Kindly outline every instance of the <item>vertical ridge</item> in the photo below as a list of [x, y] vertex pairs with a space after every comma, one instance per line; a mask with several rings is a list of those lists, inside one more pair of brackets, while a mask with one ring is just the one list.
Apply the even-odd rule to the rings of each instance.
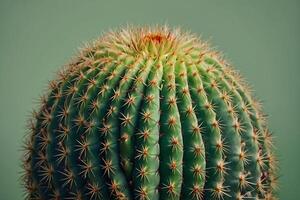
[[204, 199], [216, 199], [217, 197], [215, 195], [217, 191], [217, 195], [218, 194], [223, 191], [218, 188], [223, 188], [223, 178], [220, 173], [216, 173], [218, 168], [218, 163], [223, 161], [224, 159], [222, 152], [218, 145], [221, 140], [221, 134], [220, 125], [215, 113], [213, 109], [213, 105], [209, 101], [203, 87], [202, 81], [196, 67], [190, 63], [187, 67], [186, 65], [187, 71], [189, 88], [193, 103], [194, 108], [195, 106], [196, 115], [198, 119], [198, 123], [203, 125], [203, 138], [205, 147], [206, 169], [206, 182], [204, 186]]
[[202, 135], [203, 131], [201, 126], [198, 122], [198, 120], [193, 106], [188, 83], [186, 66], [182, 63], [176, 63], [175, 71], [176, 83], [175, 81], [176, 89], [177, 105], [179, 109], [183, 141], [183, 179], [181, 193], [181, 199], [201, 200], [203, 196], [205, 180], [205, 170], [206, 166], [205, 155], [205, 151], [204, 144], [202, 139]]
[[159, 167], [160, 181], [159, 191], [161, 200], [166, 200], [170, 199], [175, 200], [180, 198], [181, 187], [182, 183], [182, 170], [183, 148], [183, 143], [181, 129], [181, 123], [179, 113], [177, 106], [176, 94], [175, 75], [175, 68], [176, 56], [172, 56], [166, 60], [163, 66], [162, 87], [160, 93], [160, 119], [159, 123], [160, 133], [159, 143], [160, 147], [160, 153], [159, 157], [160, 163]]
[[[158, 125], [160, 116], [159, 109], [159, 89], [162, 77], [163, 67], [161, 62], [158, 58], [152, 66], [151, 71], [148, 78], [146, 82], [146, 86], [141, 106], [141, 111], [139, 114], [138, 131], [134, 134], [135, 148], [135, 156], [133, 172], [133, 176], [134, 198], [140, 200], [149, 199], [154, 200], [158, 200], [159, 196], [157, 188], [159, 184], [159, 179], [160, 177], [157, 171], [159, 167], [159, 143], [159, 130]], [[146, 173], [144, 173], [146, 167], [147, 169]]]

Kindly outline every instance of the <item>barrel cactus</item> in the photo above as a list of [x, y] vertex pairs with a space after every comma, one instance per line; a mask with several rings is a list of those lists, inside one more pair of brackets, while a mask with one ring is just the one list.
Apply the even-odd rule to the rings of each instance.
[[25, 153], [23, 157], [24, 181], [27, 199], [52, 199], [79, 200], [83, 199], [150, 200], [182, 199], [186, 200], [213, 199], [275, 199], [276, 175], [276, 159], [273, 154], [272, 136], [267, 127], [265, 118], [260, 105], [251, 95], [249, 87], [241, 77], [222, 57], [219, 53], [210, 48], [208, 44], [192, 34], [165, 27], [128, 27], [115, 31], [111, 31], [87, 46], [62, 70], [58, 74], [56, 80], [50, 82], [47, 94], [41, 98], [39, 110], [33, 112], [33, 116], [29, 123], [29, 132], [25, 145]]

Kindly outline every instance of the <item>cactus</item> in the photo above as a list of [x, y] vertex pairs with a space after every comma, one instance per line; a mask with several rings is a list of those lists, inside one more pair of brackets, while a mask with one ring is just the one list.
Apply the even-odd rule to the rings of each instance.
[[24, 181], [27, 199], [87, 199], [170, 200], [181, 199], [185, 200], [214, 199], [264, 199], [268, 200], [276, 198], [277, 162], [272, 150], [272, 136], [268, 128], [260, 104], [251, 95], [249, 87], [241, 77], [222, 57], [219, 53], [211, 49], [208, 44], [192, 34], [165, 27], [157, 27], [139, 28], [130, 27], [108, 33], [85, 48], [59, 73], [57, 79], [50, 82], [48, 93], [41, 98], [39, 111], [33, 111], [33, 118], [28, 122], [29, 132], [25, 145], [25, 153], [23, 157]]

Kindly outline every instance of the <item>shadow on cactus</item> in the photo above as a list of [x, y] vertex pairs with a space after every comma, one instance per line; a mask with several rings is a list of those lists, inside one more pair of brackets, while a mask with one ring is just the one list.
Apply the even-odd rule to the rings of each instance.
[[264, 199], [268, 200], [276, 198], [275, 191], [277, 177], [276, 159], [273, 154], [272, 139], [259, 103], [250, 95], [249, 88], [238, 73], [216, 52], [197, 37], [179, 30], [165, 27], [157, 27], [139, 28], [130, 27], [108, 33], [84, 49], [59, 73], [56, 80], [50, 82], [48, 92], [41, 100], [39, 110], [34, 113], [29, 125], [30, 132], [26, 141], [24, 160], [24, 183], [27, 199], [63, 199], [67, 200], [96, 199], [102, 200], [117, 199], [157, 200], [180, 199], [186, 200], [213, 199]]

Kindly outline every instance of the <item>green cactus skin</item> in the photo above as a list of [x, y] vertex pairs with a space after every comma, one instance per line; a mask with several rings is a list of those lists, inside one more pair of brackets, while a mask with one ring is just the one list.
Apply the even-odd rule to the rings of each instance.
[[103, 199], [132, 200], [197, 200], [232, 199], [236, 200], [251, 199], [262, 199], [269, 200], [276, 199], [277, 161], [273, 153], [272, 135], [267, 127], [266, 121], [260, 105], [251, 95], [249, 87], [237, 72], [216, 52], [210, 49], [207, 44], [193, 35], [164, 27], [133, 28], [129, 27], [115, 32], [110, 32], [86, 48], [58, 74], [58, 78], [50, 82], [48, 93], [41, 98], [40, 108], [29, 122], [29, 132], [25, 145], [25, 152], [23, 157], [24, 181], [27, 199], [46, 200], [50, 199], [81, 200]]

